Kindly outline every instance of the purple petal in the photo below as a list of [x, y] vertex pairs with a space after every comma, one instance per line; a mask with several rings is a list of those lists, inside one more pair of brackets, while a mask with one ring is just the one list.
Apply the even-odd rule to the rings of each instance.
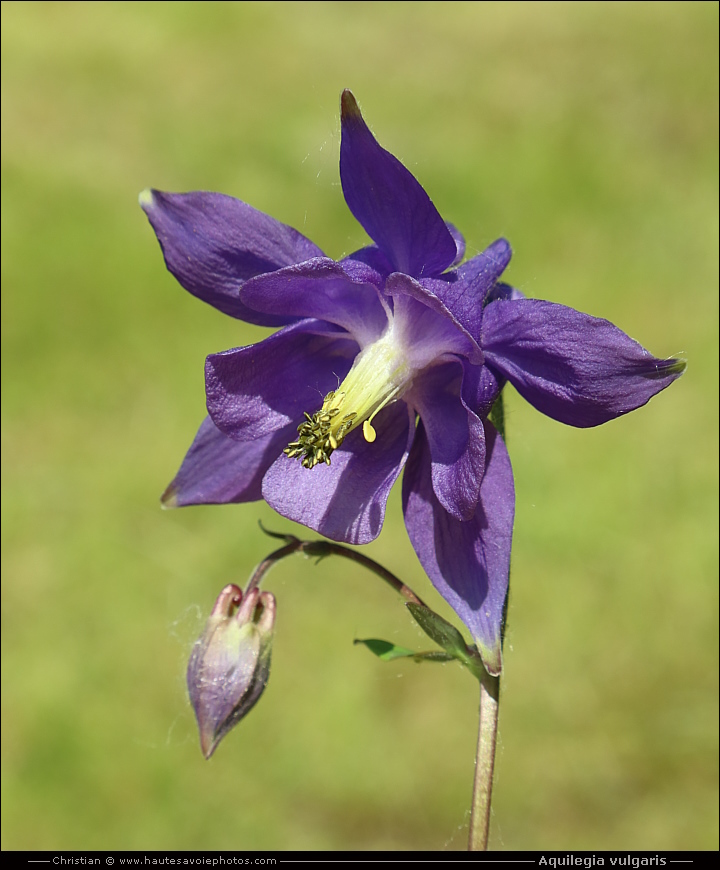
[[208, 416], [202, 424], [177, 474], [162, 496], [162, 502], [167, 507], [181, 507], [190, 505], [235, 503], [254, 501], [262, 498], [262, 477], [294, 434], [296, 428], [292, 425], [251, 442], [238, 442], [223, 434]]
[[406, 526], [412, 543], [424, 569], [437, 589], [472, 633], [487, 669], [493, 675], [499, 674], [502, 666], [502, 633], [503, 611], [508, 588], [510, 555], [514, 514], [514, 486], [511, 465], [504, 443], [491, 424], [485, 421], [486, 451], [486, 467], [480, 490], [480, 500], [474, 517], [465, 523], [449, 515], [436, 499], [432, 484], [430, 449], [424, 431], [419, 428], [407, 465], [403, 482], [403, 500]]
[[238, 291], [243, 282], [257, 275], [322, 255], [322, 251], [300, 233], [241, 201], [226, 195], [204, 192], [173, 194], [153, 190], [142, 192], [140, 202], [159, 240], [168, 269], [188, 292], [233, 317], [260, 325], [279, 326], [293, 321], [294, 317], [260, 314], [249, 309], [240, 299]]
[[460, 395], [463, 376], [463, 366], [459, 359], [434, 366], [426, 370], [415, 382], [406, 400], [414, 406], [422, 419], [431, 454], [432, 483], [436, 497], [447, 512], [459, 520], [469, 520], [475, 513], [484, 469], [485, 451], [484, 431], [481, 421], [463, 402]]
[[561, 422], [578, 427], [595, 426], [642, 406], [679, 376], [685, 368], [684, 360], [658, 359], [607, 320], [592, 317], [561, 305], [538, 300], [520, 299], [515, 301], [495, 302], [485, 308], [482, 327], [483, 345], [488, 362], [505, 375], [523, 397], [543, 413]]
[[355, 279], [375, 284], [379, 289], [383, 289], [385, 280], [389, 274], [393, 272], [394, 268], [383, 252], [376, 245], [370, 245], [357, 251], [340, 261], [345, 271]]
[[456, 242], [430, 199], [414, 176], [391, 154], [379, 145], [365, 123], [353, 95], [345, 89], [341, 102], [341, 122], [342, 126], [340, 172], [344, 195], [351, 212], [393, 264], [395, 270], [418, 277], [438, 275], [455, 260], [457, 252]]
[[394, 298], [395, 330], [399, 340], [403, 343], [415, 369], [420, 369], [445, 352], [466, 356], [474, 365], [483, 362], [483, 354], [477, 343], [431, 290], [403, 273], [393, 273], [386, 282], [386, 293]]
[[378, 437], [373, 443], [365, 442], [360, 427], [349, 434], [339, 449], [333, 452], [330, 465], [321, 464], [307, 470], [295, 459], [281, 456], [268, 471], [263, 482], [263, 497], [281, 515], [303, 524], [333, 540], [354, 544], [364, 544], [376, 538], [382, 527], [387, 497], [406, 460], [414, 433], [407, 406], [404, 402], [398, 402], [382, 410], [372, 422]]
[[449, 273], [440, 279], [424, 282], [439, 297], [455, 318], [476, 340], [480, 335], [483, 307], [487, 296], [494, 288], [498, 279], [510, 262], [512, 252], [508, 242], [501, 238], [493, 243], [483, 252], [467, 262], [454, 272]]
[[[317, 321], [307, 320], [285, 328], [259, 343], [209, 356], [206, 362], [206, 388], [208, 412], [219, 429], [232, 438], [245, 442], [264, 437], [292, 423], [298, 424], [305, 412], [312, 412], [321, 406], [324, 396], [344, 378], [359, 350], [358, 345], [339, 330], [333, 335], [331, 325]], [[323, 328], [326, 334], [318, 334]]]
[[512, 301], [520, 299], [525, 299], [526, 297], [520, 290], [507, 284], [502, 282], [497, 282], [492, 288], [485, 298], [485, 306], [495, 301]]
[[341, 265], [327, 258], [317, 258], [248, 280], [240, 291], [241, 300], [254, 310], [270, 314], [307, 318], [316, 318], [345, 327], [362, 347], [377, 339], [387, 327], [388, 317], [380, 301], [377, 288], [374, 283], [363, 282], [362, 277], [372, 278], [376, 274], [367, 266], [358, 263], [350, 269], [361, 278], [354, 280]]
[[484, 419], [488, 416], [506, 381], [502, 376], [486, 364], [482, 366], [474, 366], [463, 360], [464, 374], [462, 388], [463, 401], [480, 417]]

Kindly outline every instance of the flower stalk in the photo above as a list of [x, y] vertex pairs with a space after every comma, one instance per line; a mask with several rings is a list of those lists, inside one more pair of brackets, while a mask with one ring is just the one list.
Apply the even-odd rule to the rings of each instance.
[[286, 541], [285, 545], [269, 554], [257, 567], [248, 582], [245, 594], [258, 587], [269, 570], [281, 560], [295, 553], [300, 553], [320, 559], [333, 555], [349, 559], [373, 572], [389, 585], [408, 602], [425, 607], [424, 603], [409, 586], [377, 562], [359, 552], [342, 545], [323, 540], [300, 540], [295, 535], [272, 532], [266, 529], [260, 524], [262, 531], [270, 537]]
[[479, 723], [475, 767], [474, 783], [470, 821], [468, 851], [486, 851], [488, 847], [489, 828], [496, 748], [499, 706], [499, 678], [488, 675], [486, 679], [480, 681]]

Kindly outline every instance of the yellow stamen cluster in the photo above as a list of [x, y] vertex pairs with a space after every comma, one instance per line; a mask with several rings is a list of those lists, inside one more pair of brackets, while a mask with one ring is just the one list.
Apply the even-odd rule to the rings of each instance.
[[345, 436], [353, 426], [357, 413], [353, 412], [340, 417], [340, 409], [346, 393], [332, 391], [325, 396], [322, 407], [311, 416], [305, 411], [305, 420], [298, 428], [298, 440], [291, 442], [283, 451], [290, 458], [301, 457], [301, 464], [306, 468], [312, 468], [321, 462], [330, 465], [330, 455], [342, 442]]

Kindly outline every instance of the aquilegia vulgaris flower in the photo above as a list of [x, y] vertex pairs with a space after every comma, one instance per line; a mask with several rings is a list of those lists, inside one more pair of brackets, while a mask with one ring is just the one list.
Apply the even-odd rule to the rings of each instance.
[[364, 544], [379, 535], [389, 490], [404, 468], [403, 504], [407, 531], [426, 573], [471, 632], [490, 674], [501, 670], [501, 620], [507, 589], [514, 508], [513, 474], [505, 445], [487, 416], [506, 379], [540, 411], [566, 424], [583, 427], [598, 425], [641, 406], [681, 374], [683, 361], [656, 358], [610, 323], [557, 304], [527, 298], [499, 280], [512, 255], [504, 238], [462, 265], [465, 244], [460, 232], [444, 221], [415, 177], [371, 135], [349, 90], [342, 94], [341, 183], [347, 206], [375, 243], [336, 263], [300, 233], [234, 198], [213, 193], [168, 194], [152, 190], [141, 195], [141, 203], [161, 244], [167, 267], [185, 289], [227, 314], [254, 324], [281, 327], [263, 342], [208, 356], [206, 368], [207, 417], [163, 499], [168, 505], [244, 502], [264, 498], [276, 511], [337, 541]]

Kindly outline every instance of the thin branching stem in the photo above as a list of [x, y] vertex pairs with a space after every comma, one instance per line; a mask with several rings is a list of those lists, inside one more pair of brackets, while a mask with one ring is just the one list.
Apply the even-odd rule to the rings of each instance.
[[248, 583], [246, 593], [258, 586], [267, 572], [280, 560], [295, 553], [301, 553], [318, 559], [333, 555], [349, 559], [373, 572], [387, 583], [408, 602], [426, 606], [419, 596], [394, 574], [372, 559], [346, 546], [323, 540], [305, 541], [291, 535], [271, 532], [261, 527], [268, 536], [286, 541], [285, 545], [267, 556], [256, 568]]

